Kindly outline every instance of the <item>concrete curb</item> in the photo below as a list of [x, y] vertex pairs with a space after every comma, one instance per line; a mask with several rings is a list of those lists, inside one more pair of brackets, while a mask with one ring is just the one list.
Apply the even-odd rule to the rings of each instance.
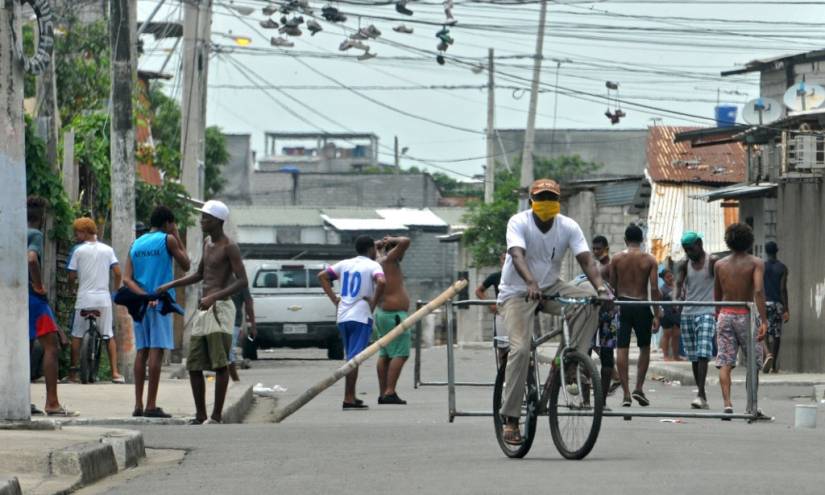
[[58, 430], [62, 428], [60, 422], [52, 419], [34, 419], [29, 421], [0, 421], [0, 431], [5, 430], [38, 430], [42, 431], [51, 430]]
[[253, 405], [253, 397], [252, 386], [247, 386], [245, 390], [238, 400], [224, 408], [222, 419], [222, 422], [226, 424], [241, 423]]
[[22, 491], [19, 483], [16, 477], [5, 480], [0, 481], [0, 495], [22, 495]]
[[107, 433], [100, 439], [101, 443], [110, 445], [114, 452], [117, 463], [118, 470], [122, 470], [131, 467], [137, 466], [140, 459], [146, 457], [145, 448], [142, 434], [140, 432], [128, 430], [121, 430]]
[[60, 450], [52, 451], [50, 457], [51, 475], [67, 475], [78, 478], [72, 488], [83, 486], [94, 482], [118, 472], [118, 467], [114, 449], [110, 444], [88, 442], [75, 445]]
[[825, 384], [814, 384], [812, 392], [814, 401], [817, 402], [825, 400]]

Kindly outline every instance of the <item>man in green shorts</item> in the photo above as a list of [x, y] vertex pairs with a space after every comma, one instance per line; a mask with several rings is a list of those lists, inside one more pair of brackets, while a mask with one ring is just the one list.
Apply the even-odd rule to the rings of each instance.
[[[404, 286], [401, 264], [404, 254], [410, 245], [410, 239], [406, 237], [385, 237], [382, 241], [378, 241], [376, 246], [380, 254], [378, 260], [384, 271], [385, 279], [385, 287], [382, 300], [375, 312], [375, 331], [377, 338], [381, 338], [407, 317], [410, 301]], [[377, 404], [407, 404], [397, 395], [396, 386], [403, 367], [410, 354], [410, 344], [411, 340], [409, 330], [405, 332], [380, 350], [377, 365], [377, 371], [380, 390]]]

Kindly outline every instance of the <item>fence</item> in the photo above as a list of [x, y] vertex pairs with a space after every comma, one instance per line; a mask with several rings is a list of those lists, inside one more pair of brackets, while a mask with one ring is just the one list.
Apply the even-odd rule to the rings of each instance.
[[[618, 306], [649, 306], [653, 305], [666, 306], [737, 307], [748, 308], [750, 317], [750, 329], [748, 333], [747, 372], [746, 384], [747, 394], [747, 413], [730, 414], [711, 412], [642, 410], [635, 408], [618, 411], [604, 411], [602, 416], [627, 418], [638, 417], [719, 419], [746, 419], [750, 421], [758, 419], [758, 389], [756, 385], [757, 371], [756, 353], [752, 351], [756, 342], [756, 311], [755, 304], [751, 302], [646, 301], [617, 301], [613, 303]], [[425, 386], [448, 386], [448, 407], [449, 421], [453, 422], [455, 417], [477, 417], [492, 416], [494, 411], [470, 411], [458, 410], [456, 404], [456, 387], [467, 386], [493, 386], [493, 382], [458, 382], [455, 377], [455, 342], [453, 324], [455, 317], [455, 306], [466, 306], [489, 305], [491, 300], [464, 300], [445, 304], [447, 339], [447, 381], [435, 381], [425, 382], [421, 380], [421, 340], [422, 328], [420, 322], [416, 328], [414, 371], [414, 387]], [[418, 301], [416, 306], [420, 307], [426, 303]]]

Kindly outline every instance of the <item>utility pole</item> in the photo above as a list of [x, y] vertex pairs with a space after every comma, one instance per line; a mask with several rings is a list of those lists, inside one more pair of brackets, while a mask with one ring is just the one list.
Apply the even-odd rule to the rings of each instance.
[[[199, 200], [204, 200], [205, 136], [206, 97], [212, 4], [211, 0], [196, 0], [184, 3], [183, 57], [183, 85], [181, 108], [181, 151], [182, 183], [190, 197]], [[193, 266], [197, 266], [202, 253], [202, 233], [199, 227], [195, 225], [186, 229], [186, 248]], [[185, 289], [186, 321], [190, 318], [197, 307], [200, 289], [196, 286], [190, 286]], [[188, 337], [182, 334], [182, 351], [188, 350]]]
[[519, 211], [527, 209], [529, 194], [527, 190], [533, 180], [533, 159], [535, 132], [535, 124], [540, 76], [543, 54], [543, 46], [547, 6], [547, 0], [542, 0], [540, 8], [539, 27], [537, 35], [533, 74], [528, 115], [528, 122], [525, 130], [520, 183], [519, 206]]
[[400, 173], [400, 162], [399, 145], [399, 141], [397, 136], [394, 136], [394, 159], [395, 173]]
[[28, 321], [26, 230], [26, 182], [24, 140], [23, 99], [23, 65], [15, 54], [14, 45], [15, 40], [21, 40], [20, 19], [20, 4], [12, 0], [0, 0], [0, 69], [0, 126], [4, 135], [0, 142], [0, 181], [3, 185], [3, 192], [0, 196], [0, 227], [4, 233], [0, 237], [0, 251], [3, 255], [3, 261], [0, 265], [0, 317], [4, 327], [0, 331], [0, 373], [3, 377], [0, 381], [0, 420], [21, 420], [26, 421], [30, 419], [30, 388], [29, 345], [27, 333]]
[[488, 97], [487, 120], [486, 147], [486, 161], [485, 176], [484, 203], [492, 203], [493, 201], [495, 182], [495, 148], [494, 144], [495, 134], [495, 121], [494, 117], [495, 111], [494, 60], [494, 49], [490, 48], [488, 52]]
[[[112, 242], [116, 255], [121, 262], [127, 258], [134, 238], [135, 210], [135, 151], [136, 145], [133, 121], [133, 91], [135, 84], [134, 24], [136, 0], [111, 0], [110, 15], [111, 79], [110, 130], [112, 217]], [[133, 369], [135, 354], [131, 319], [124, 306], [115, 306], [119, 369], [129, 383], [134, 380]]]

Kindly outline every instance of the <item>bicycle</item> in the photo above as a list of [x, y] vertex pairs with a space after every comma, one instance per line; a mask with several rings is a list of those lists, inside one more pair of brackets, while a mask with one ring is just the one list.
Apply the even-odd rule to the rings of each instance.
[[[556, 301], [562, 305], [562, 328], [554, 330], [541, 337], [532, 336], [526, 387], [519, 424], [519, 429], [523, 442], [515, 446], [504, 441], [504, 427], [507, 420], [499, 413], [501, 406], [505, 381], [506, 363], [502, 363], [498, 370], [493, 393], [493, 415], [496, 438], [504, 454], [511, 458], [522, 458], [530, 451], [535, 435], [538, 415], [548, 415], [552, 439], [560, 454], [567, 459], [583, 459], [594, 447], [600, 428], [604, 406], [604, 398], [599, 373], [591, 359], [574, 348], [569, 347], [570, 336], [565, 311], [567, 305], [595, 304], [602, 301], [595, 297], [573, 298], [558, 296], [543, 296], [542, 301]], [[539, 395], [539, 371], [537, 365], [537, 347], [558, 335], [562, 335], [562, 342], [553, 360], [549, 374]], [[584, 435], [578, 434], [579, 429]]]
[[80, 354], [80, 379], [82, 384], [94, 383], [97, 379], [100, 362], [101, 349], [103, 344], [103, 339], [97, 328], [97, 320], [101, 315], [100, 310], [89, 309], [80, 311], [80, 316], [88, 321], [88, 327], [82, 339]]

